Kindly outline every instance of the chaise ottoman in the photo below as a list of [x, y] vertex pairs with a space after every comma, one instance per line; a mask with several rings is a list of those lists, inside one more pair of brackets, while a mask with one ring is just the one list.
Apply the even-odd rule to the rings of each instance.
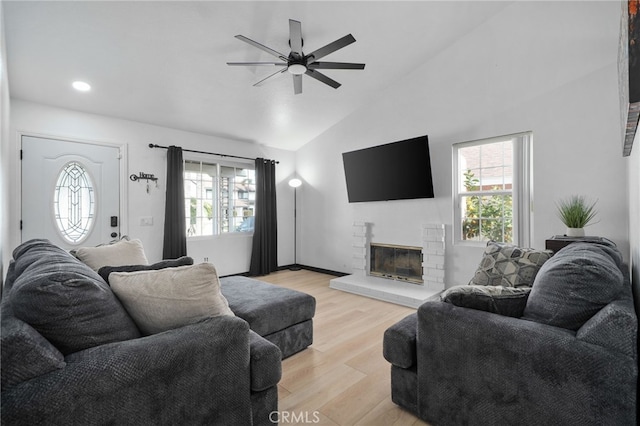
[[314, 297], [302, 292], [281, 287], [243, 276], [228, 276], [220, 279], [222, 293], [228, 301], [231, 309], [235, 315], [246, 321], [254, 332], [273, 343], [280, 348], [284, 359], [308, 347], [313, 341], [313, 325], [312, 321], [315, 311], [316, 302]]

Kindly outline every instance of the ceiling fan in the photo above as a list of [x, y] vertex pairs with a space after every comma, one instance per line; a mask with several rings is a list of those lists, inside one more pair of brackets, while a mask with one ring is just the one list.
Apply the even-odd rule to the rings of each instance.
[[317, 62], [322, 58], [356, 41], [353, 36], [349, 34], [306, 55], [302, 52], [303, 42], [301, 28], [301, 22], [290, 19], [289, 24], [290, 37], [289, 42], [291, 50], [288, 56], [241, 35], [235, 35], [236, 38], [262, 50], [278, 58], [282, 62], [226, 62], [232, 66], [274, 66], [283, 68], [254, 84], [255, 87], [275, 76], [288, 71], [293, 76], [294, 94], [302, 94], [302, 75], [305, 74], [336, 89], [342, 85], [317, 70], [322, 69], [350, 69], [363, 70], [366, 64], [335, 62]]

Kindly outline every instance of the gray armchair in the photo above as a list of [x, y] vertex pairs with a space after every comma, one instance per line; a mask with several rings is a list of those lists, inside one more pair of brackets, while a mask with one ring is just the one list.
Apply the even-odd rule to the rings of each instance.
[[[418, 311], [386, 330], [384, 341], [384, 355], [391, 364], [392, 401], [434, 425], [550, 425], [636, 425], [637, 353], [637, 321], [626, 267], [618, 264], [623, 281], [610, 302], [589, 292], [598, 287], [602, 273], [611, 278], [611, 269], [602, 269], [594, 262], [584, 264], [585, 252], [589, 257], [591, 249], [576, 246], [576, 250], [561, 251], [541, 268], [522, 311], [518, 318], [455, 305], [436, 297], [424, 303]], [[551, 286], [558, 297], [569, 303], [568, 309], [580, 305], [580, 296], [602, 304], [578, 327], [572, 329], [553, 324], [562, 316], [560, 307], [547, 300], [546, 307], [551, 309], [545, 321], [533, 311], [549, 283], [549, 279], [559, 268], [563, 270], [562, 279]], [[566, 263], [574, 263], [568, 276]], [[611, 289], [615, 285], [605, 279], [605, 284]], [[577, 288], [582, 288], [583, 296], [576, 295]]]

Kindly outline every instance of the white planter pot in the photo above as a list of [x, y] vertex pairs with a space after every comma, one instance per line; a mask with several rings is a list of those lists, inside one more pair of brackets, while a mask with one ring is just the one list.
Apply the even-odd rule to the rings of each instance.
[[567, 228], [566, 232], [566, 236], [573, 237], [584, 237], [585, 235], [584, 228]]

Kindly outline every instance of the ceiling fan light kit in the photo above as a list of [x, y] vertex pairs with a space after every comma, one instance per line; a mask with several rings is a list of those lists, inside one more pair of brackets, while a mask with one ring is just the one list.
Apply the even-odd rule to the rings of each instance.
[[353, 36], [349, 34], [306, 55], [302, 51], [303, 42], [300, 22], [290, 19], [289, 23], [290, 35], [289, 43], [291, 50], [288, 56], [241, 35], [236, 35], [235, 37], [278, 58], [282, 62], [226, 62], [231, 66], [269, 66], [284, 67], [253, 85], [258, 86], [267, 80], [286, 71], [293, 76], [294, 94], [302, 94], [302, 75], [307, 75], [336, 89], [342, 85], [317, 70], [320, 69], [341, 69], [364, 70], [365, 64], [358, 63], [330, 62], [318, 62], [318, 60], [356, 41]]
[[287, 70], [290, 73], [294, 75], [301, 75], [306, 73], [307, 71], [307, 67], [303, 64], [299, 64], [293, 63], [295, 64], [288, 65]]

